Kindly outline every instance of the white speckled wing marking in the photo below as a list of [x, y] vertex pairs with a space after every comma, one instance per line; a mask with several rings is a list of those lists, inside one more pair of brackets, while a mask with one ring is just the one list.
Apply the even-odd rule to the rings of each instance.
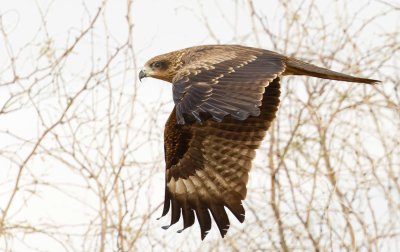
[[243, 222], [245, 212], [241, 202], [246, 196], [246, 186], [248, 179], [248, 173], [251, 167], [251, 163], [255, 156], [255, 151], [259, 146], [277, 111], [279, 103], [279, 78], [277, 78], [265, 89], [260, 106], [260, 113], [258, 117], [250, 117], [244, 120], [237, 120], [226, 116], [220, 123], [212, 120], [207, 120], [201, 124], [196, 123], [180, 125], [176, 123], [176, 110], [172, 112], [166, 125], [165, 138], [165, 151], [167, 168], [166, 175], [166, 186], [163, 216], [171, 209], [171, 225], [176, 223], [183, 216], [183, 229], [193, 225], [196, 216], [200, 226], [202, 240], [211, 228], [211, 213], [220, 231], [222, 238], [226, 233], [230, 225], [225, 207], [229, 209], [239, 221]]

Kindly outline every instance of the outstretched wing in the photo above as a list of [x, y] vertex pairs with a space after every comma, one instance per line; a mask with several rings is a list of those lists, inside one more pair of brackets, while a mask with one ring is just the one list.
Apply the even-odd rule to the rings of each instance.
[[261, 101], [263, 96], [264, 89], [268, 84], [285, 70], [285, 65], [283, 56], [270, 51], [239, 46], [232, 46], [226, 47], [215, 46], [213, 47], [207, 47], [184, 55], [181, 61], [186, 62], [173, 79], [173, 95], [176, 106], [176, 111], [177, 121], [180, 125], [185, 123], [185, 116], [193, 116], [196, 120], [200, 122], [204, 120], [203, 115], [210, 115], [216, 121], [220, 122], [225, 116], [230, 115], [233, 119], [243, 120], [250, 116], [258, 116], [260, 112]]
[[276, 78], [264, 91], [259, 116], [255, 117], [251, 116], [242, 121], [236, 120], [229, 116], [225, 117], [220, 123], [208, 119], [202, 124], [195, 123], [182, 125], [177, 123], [175, 109], [166, 123], [165, 134], [166, 183], [163, 217], [165, 216], [171, 207], [171, 225], [175, 224], [183, 216], [183, 226], [182, 230], [194, 224], [196, 215], [201, 231], [201, 236], [203, 240], [211, 227], [211, 213], [223, 238], [226, 233], [230, 224], [225, 207], [229, 209], [240, 222], [244, 222], [245, 212], [241, 202], [245, 198], [247, 190], [246, 186], [251, 163], [255, 155], [255, 151], [259, 146], [278, 110], [280, 90], [279, 78]]

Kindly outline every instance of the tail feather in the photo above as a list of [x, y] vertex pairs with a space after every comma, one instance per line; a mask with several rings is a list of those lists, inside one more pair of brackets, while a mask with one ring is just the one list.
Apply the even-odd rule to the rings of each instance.
[[323, 68], [292, 58], [288, 58], [286, 62], [287, 65], [286, 70], [289, 74], [298, 75], [306, 75], [326, 79], [336, 80], [350, 82], [354, 82], [370, 84], [374, 85], [380, 82], [379, 80], [355, 77], [353, 76], [344, 74]]

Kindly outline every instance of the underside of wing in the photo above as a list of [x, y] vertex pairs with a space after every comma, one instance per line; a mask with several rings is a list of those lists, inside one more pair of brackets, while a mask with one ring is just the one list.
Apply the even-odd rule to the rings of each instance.
[[237, 46], [232, 46], [229, 50], [229, 54], [224, 54], [225, 50], [210, 49], [210, 51], [186, 66], [182, 68], [173, 81], [173, 91], [174, 101], [176, 105], [176, 113], [178, 124], [184, 124], [186, 117], [192, 117], [200, 122], [204, 121], [204, 117], [210, 116], [216, 121], [221, 122], [225, 116], [230, 115], [232, 119], [244, 120], [250, 116], [258, 116], [265, 87], [285, 70], [284, 58], [277, 54], [264, 50], [259, 50]]
[[229, 209], [240, 222], [244, 222], [245, 212], [242, 203], [246, 196], [246, 186], [251, 163], [255, 155], [255, 151], [259, 146], [275, 116], [279, 103], [279, 78], [276, 78], [266, 89], [260, 102], [260, 113], [256, 116], [250, 116], [244, 120], [237, 120], [232, 116], [228, 115], [219, 122], [212, 120], [206, 120], [201, 124], [195, 123], [181, 125], [177, 123], [175, 108], [166, 124], [165, 135], [166, 183], [165, 198], [163, 216], [171, 210], [171, 225], [175, 224], [182, 216], [184, 229], [194, 224], [196, 217], [200, 227], [202, 240], [211, 228], [211, 215], [217, 225], [222, 237], [226, 234], [230, 224], [226, 209]]

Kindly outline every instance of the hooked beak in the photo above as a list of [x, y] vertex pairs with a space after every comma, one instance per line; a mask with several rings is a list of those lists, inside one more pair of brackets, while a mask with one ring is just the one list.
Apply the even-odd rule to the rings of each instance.
[[142, 79], [146, 77], [147, 77], [145, 70], [141, 70], [139, 73], [139, 77], [140, 83]]

